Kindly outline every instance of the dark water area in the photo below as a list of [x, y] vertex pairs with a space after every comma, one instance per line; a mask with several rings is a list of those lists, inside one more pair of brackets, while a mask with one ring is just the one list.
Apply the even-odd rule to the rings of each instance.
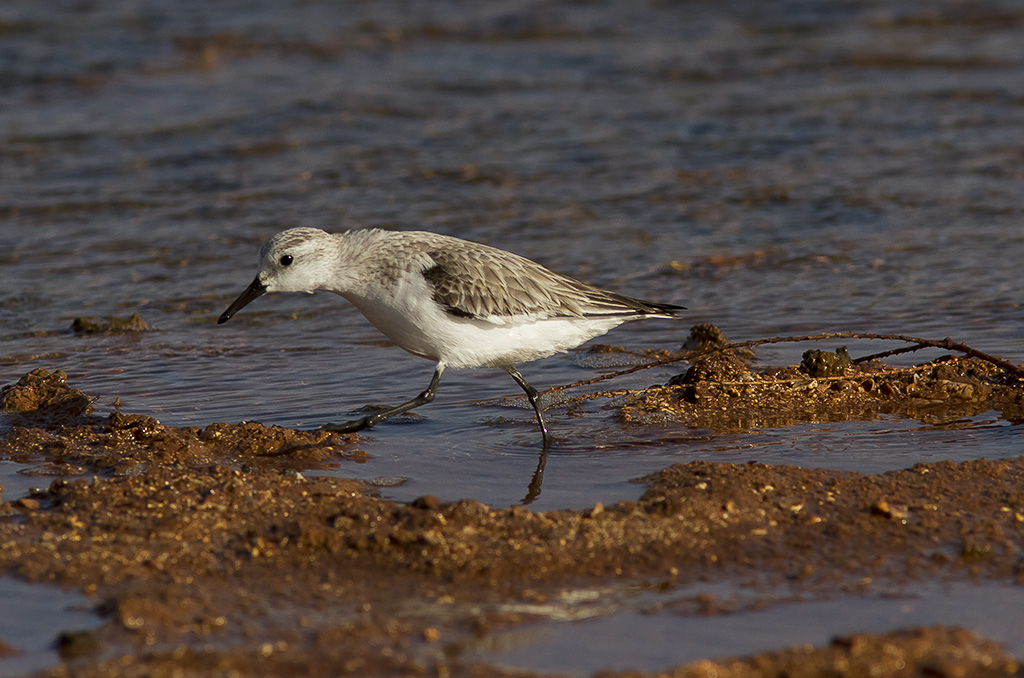
[[[254, 274], [257, 248], [270, 235], [288, 227], [424, 229], [484, 242], [536, 259], [551, 268], [623, 293], [689, 307], [685, 320], [634, 323], [597, 341], [638, 349], [677, 349], [693, 323], [713, 322], [734, 340], [825, 331], [894, 332], [937, 339], [947, 336], [1016, 362], [1024, 360], [1021, 262], [1024, 258], [1023, 9], [1013, 2], [499, 2], [32, 2], [12, 0], [0, 9], [0, 383], [11, 383], [33, 368], [61, 369], [106, 412], [115, 406], [178, 426], [247, 420], [307, 428], [344, 419], [366, 404], [396, 404], [425, 388], [432, 366], [389, 345], [351, 306], [329, 295], [265, 297], [223, 327], [214, 320]], [[575, 412], [554, 405], [546, 414], [556, 439], [536, 510], [587, 506], [640, 496], [631, 479], [675, 463], [700, 459], [778, 463], [875, 472], [927, 461], [1016, 456], [1024, 449], [1024, 428], [993, 413], [954, 423], [886, 419], [720, 435], [670, 424], [623, 428], [603, 400]], [[536, 463], [540, 438], [528, 409], [480, 404], [519, 391], [500, 370], [446, 373], [437, 400], [409, 421], [385, 424], [363, 438], [366, 463], [343, 462], [333, 473], [375, 481], [384, 496], [404, 500], [427, 494], [504, 506], [521, 501]], [[538, 389], [583, 380], [616, 368], [575, 356], [556, 356], [521, 368]], [[127, 317], [137, 312], [152, 331], [77, 335], [70, 328], [75, 317]], [[50, 481], [22, 465], [0, 461], [5, 500]], [[761, 364], [792, 364], [808, 346], [787, 343], [758, 349]], [[661, 383], [684, 368], [664, 367], [612, 382], [617, 389]], [[879, 350], [876, 345], [836, 341], [860, 352]]]

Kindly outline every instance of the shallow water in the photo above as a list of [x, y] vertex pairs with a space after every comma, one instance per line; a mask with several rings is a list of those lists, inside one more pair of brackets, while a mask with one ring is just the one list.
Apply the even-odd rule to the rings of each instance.
[[[365, 405], [398, 403], [425, 388], [433, 366], [387, 344], [345, 301], [325, 295], [263, 298], [222, 327], [214, 319], [253, 276], [258, 245], [285, 227], [429, 229], [510, 249], [558, 270], [628, 294], [690, 307], [685, 320], [636, 322], [598, 340], [635, 349], [677, 347], [696, 322], [714, 322], [733, 340], [844, 329], [954, 339], [1018, 362], [1024, 360], [1020, 266], [1024, 256], [1020, 93], [1024, 55], [1016, 48], [1024, 15], [1013, 5], [902, 2], [764, 3], [505, 3], [467, 8], [445, 3], [301, 3], [99, 2], [55, 8], [14, 0], [0, 9], [0, 273], [0, 383], [10, 383], [35, 367], [66, 370], [72, 385], [99, 397], [97, 408], [149, 414], [172, 426], [246, 420], [308, 428], [345, 418]], [[629, 480], [671, 464], [698, 459], [771, 462], [876, 472], [928, 461], [1018, 455], [1024, 447], [1024, 429], [990, 413], [958, 424], [879, 420], [717, 435], [666, 424], [622, 428], [601, 399], [576, 412], [555, 405], [546, 414], [557, 441], [548, 460], [538, 511], [636, 498], [643, 488]], [[436, 401], [405, 422], [386, 423], [362, 439], [367, 463], [344, 462], [331, 473], [373, 480], [387, 497], [403, 500], [426, 494], [504, 506], [523, 500], [537, 463], [540, 438], [528, 409], [478, 404], [519, 391], [503, 372], [447, 372]], [[540, 389], [602, 374], [565, 355], [522, 366], [523, 374]], [[141, 334], [75, 335], [68, 329], [76, 316], [127, 316], [137, 311], [155, 330]], [[5, 500], [48, 481], [15, 464], [0, 463]], [[663, 383], [683, 367], [648, 370], [604, 385], [621, 389]], [[762, 364], [792, 364], [808, 345], [761, 347]], [[857, 342], [854, 354], [879, 350]]]
[[99, 627], [101, 619], [92, 612], [89, 599], [80, 594], [37, 585], [31, 585], [9, 577], [0, 577], [0, 597], [3, 601], [3, 611], [0, 615], [0, 640], [21, 651], [14, 656], [0, 656], [0, 678], [20, 676], [54, 665], [58, 660], [56, 641], [60, 633], [86, 631]]
[[[672, 594], [636, 594], [612, 616], [604, 616], [599, 606], [590, 601], [594, 617], [551, 619], [484, 640], [480, 647], [466, 648], [465, 656], [505, 667], [581, 677], [603, 670], [659, 671], [701, 659], [747, 656], [788, 646], [796, 636], [809, 645], [826, 646], [833, 638], [865, 632], [880, 633], [918, 626], [941, 624], [968, 628], [1002, 644], [1012, 656], [1024, 655], [1024, 630], [1016, 622], [1024, 592], [1017, 586], [932, 585], [910, 595], [900, 592], [853, 597], [797, 600], [745, 610], [742, 591], [722, 591], [720, 587], [702, 587], [699, 592], [724, 598], [726, 605], [735, 605], [739, 611], [713, 615], [694, 615], [673, 611]], [[676, 599], [693, 596], [697, 591], [676, 592]], [[575, 648], [567, 657], [565, 647]]]

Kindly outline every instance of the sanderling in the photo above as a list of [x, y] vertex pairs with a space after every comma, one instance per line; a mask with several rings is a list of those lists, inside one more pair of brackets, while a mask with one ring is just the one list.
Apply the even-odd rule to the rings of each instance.
[[253, 281], [218, 319], [218, 324], [228, 321], [242, 308], [267, 292], [333, 292], [352, 302], [375, 327], [406, 352], [437, 362], [429, 387], [410, 401], [358, 420], [321, 427], [334, 432], [355, 432], [432, 401], [445, 368], [497, 367], [503, 369], [524, 390], [534, 410], [547, 449], [549, 438], [536, 391], [515, 368], [515, 364], [540, 359], [575, 347], [623, 323], [644, 318], [673, 318], [685, 307], [639, 300], [607, 291], [553, 272], [526, 258], [492, 247], [430, 232], [395, 232], [373, 229], [332, 234], [316, 228], [293, 228], [275, 235], [260, 248], [259, 272]]

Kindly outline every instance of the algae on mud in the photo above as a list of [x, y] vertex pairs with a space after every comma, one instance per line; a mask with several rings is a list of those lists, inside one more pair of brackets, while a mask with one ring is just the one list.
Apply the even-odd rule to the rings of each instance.
[[[1024, 541], [1024, 459], [919, 464], [910, 469], [876, 475], [757, 464], [687, 463], [639, 479], [649, 488], [638, 501], [536, 514], [523, 507], [497, 509], [469, 500], [447, 503], [428, 497], [406, 504], [377, 500], [358, 481], [302, 475], [302, 471], [358, 457], [355, 436], [301, 432], [252, 424], [167, 428], [154, 419], [115, 412], [104, 418], [90, 413], [62, 375], [37, 370], [3, 391], [4, 403], [18, 405], [20, 419], [0, 442], [0, 454], [59, 477], [27, 499], [0, 503], [0, 570], [34, 581], [77, 587], [92, 595], [109, 622], [94, 634], [100, 650], [72, 659], [75, 675], [158, 675], [183, 667], [202, 676], [231, 668], [246, 676], [271, 669], [283, 675], [330, 675], [329, 666], [381, 673], [474, 675], [501, 671], [425, 652], [438, 639], [457, 649], [459, 640], [530, 622], [530, 615], [504, 613], [510, 600], [544, 601], [570, 585], [643, 579], [671, 587], [694, 581], [734, 581], [758, 590], [783, 588], [820, 594], [862, 590], [867, 581], [986, 579], [1024, 583], [1018, 545]], [[887, 644], [903, 642], [912, 661], [1012, 675], [1014, 661], [971, 635], [937, 629], [856, 642], [868, 654], [845, 660], [850, 667], [888, 661]], [[766, 662], [779, 675], [793, 666], [793, 653], [722, 663], [726, 675], [746, 675]], [[822, 667], [836, 664], [842, 646], [817, 650]]]

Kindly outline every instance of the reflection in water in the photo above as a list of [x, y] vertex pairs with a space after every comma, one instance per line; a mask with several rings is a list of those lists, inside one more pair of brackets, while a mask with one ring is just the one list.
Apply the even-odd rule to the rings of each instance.
[[549, 439], [545, 435], [545, 440], [542, 451], [539, 454], [537, 467], [533, 474], [526, 494], [522, 500], [522, 504], [527, 505], [531, 504], [540, 496], [542, 483], [550, 445]]

